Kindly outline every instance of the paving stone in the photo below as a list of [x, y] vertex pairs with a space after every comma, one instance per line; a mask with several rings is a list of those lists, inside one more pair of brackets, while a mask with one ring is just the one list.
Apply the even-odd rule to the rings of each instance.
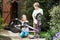
[[[10, 31], [5, 30], [1, 30], [3, 31], [0, 31], [0, 35], [8, 36], [13, 40], [45, 40], [45, 38], [38, 38], [40, 39], [36, 38], [38, 39], [33, 39], [25, 38], [21, 38], [19, 37], [19, 33], [14, 33]], [[30, 35], [31, 38], [33, 35]]]

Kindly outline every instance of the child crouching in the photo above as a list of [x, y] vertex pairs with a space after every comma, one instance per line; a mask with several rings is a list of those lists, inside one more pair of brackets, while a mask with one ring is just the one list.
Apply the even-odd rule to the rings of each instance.
[[29, 29], [27, 25], [28, 25], [29, 22], [27, 20], [26, 15], [22, 15], [22, 17], [20, 21], [21, 21], [22, 28], [21, 31], [20, 36], [21, 38], [26, 37], [27, 37], [29, 33]]

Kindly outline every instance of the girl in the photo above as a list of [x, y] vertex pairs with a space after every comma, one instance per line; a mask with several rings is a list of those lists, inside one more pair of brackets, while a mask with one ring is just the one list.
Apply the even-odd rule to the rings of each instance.
[[33, 27], [29, 26], [28, 25], [29, 22], [28, 21], [26, 15], [22, 15], [22, 17], [20, 21], [21, 23], [22, 29], [21, 30], [20, 37], [22, 38], [28, 36], [29, 32], [29, 28], [34, 29]]

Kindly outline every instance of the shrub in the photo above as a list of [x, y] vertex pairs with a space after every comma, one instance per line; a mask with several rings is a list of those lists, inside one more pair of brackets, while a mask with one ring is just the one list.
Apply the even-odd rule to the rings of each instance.
[[52, 9], [51, 10], [50, 14], [51, 18], [50, 23], [50, 28], [54, 30], [57, 30], [59, 33], [60, 29], [60, 5], [58, 6], [57, 6]]
[[51, 19], [49, 23], [50, 27], [50, 29], [48, 33], [50, 36], [49, 35], [47, 39], [50, 40], [52, 40], [52, 38], [56, 33], [60, 31], [60, 5], [57, 6], [54, 6], [50, 11], [50, 13]]

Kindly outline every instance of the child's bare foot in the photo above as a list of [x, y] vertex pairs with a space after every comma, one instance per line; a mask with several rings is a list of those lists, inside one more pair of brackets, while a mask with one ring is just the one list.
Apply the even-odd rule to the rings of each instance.
[[28, 38], [30, 38], [29, 34], [27, 37]]

